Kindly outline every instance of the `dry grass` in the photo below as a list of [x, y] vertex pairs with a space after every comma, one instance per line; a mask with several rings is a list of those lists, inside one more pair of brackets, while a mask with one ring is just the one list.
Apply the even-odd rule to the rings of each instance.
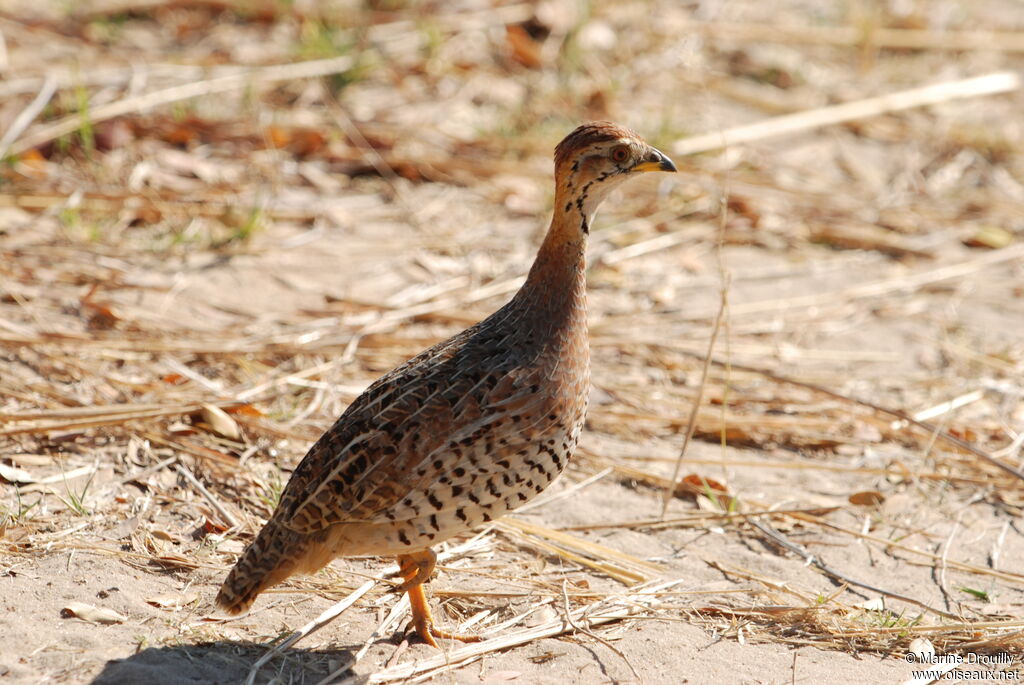
[[[592, 330], [596, 389], [583, 446], [554, 503], [605, 487], [648, 504], [634, 515], [594, 507], [601, 520], [574, 521], [546, 505], [487, 529], [469, 555], [441, 570], [459, 590], [436, 588], [452, 620], [488, 639], [427, 660], [403, 660], [403, 645], [368, 669], [372, 683], [437, 677], [499, 650], [620, 621], [690, 622], [726, 639], [890, 656], [924, 635], [942, 652], [1024, 652], [1021, 473], [1024, 432], [1024, 130], [1020, 125], [1020, 27], [1002, 25], [997, 2], [962, 7], [960, 23], [927, 30], [920, 15], [836, 14], [827, 26], [765, 33], [757, 3], [732, 2], [726, 15], [699, 22], [676, 3], [654, 1], [580, 10], [559, 2], [449, 11], [390, 2], [320, 9], [267, 2], [118, 2], [18, 6], [1, 14], [0, 117], [5, 164], [0, 169], [0, 568], [14, 577], [57, 555], [92, 555], [156, 578], [169, 575], [190, 588], [160, 610], [168, 630], [151, 632], [161, 644], [233, 645], [228, 661], [248, 667], [280, 622], [240, 629], [208, 617], [215, 585], [267, 515], [302, 451], [370, 381], [399, 361], [485, 315], [519, 285], [548, 210], [547, 160], [552, 143], [580, 118], [620, 118], [666, 148], [708, 153], [725, 141], [754, 143], [680, 160], [679, 177], [627, 192], [603, 213], [591, 247]], [[698, 583], [671, 557], [653, 559], [600, 536], [626, 530], [663, 542], [695, 530], [799, 570], [804, 562], [821, 572], [783, 580], [709, 547]], [[342, 680], [378, 639], [395, 631], [403, 609], [381, 583], [364, 585], [352, 611], [378, 612], [376, 632], [352, 659], [295, 651], [304, 666]], [[380, 570], [372, 563], [296, 580], [268, 594], [270, 612], [297, 592], [338, 600]], [[816, 555], [849, 547], [857, 551], [826, 564]], [[999, 71], [979, 91], [971, 78]], [[678, 456], [688, 431], [698, 446]], [[792, 9], [785, 24], [811, 22]], [[866, 560], [899, 571], [876, 574]]]

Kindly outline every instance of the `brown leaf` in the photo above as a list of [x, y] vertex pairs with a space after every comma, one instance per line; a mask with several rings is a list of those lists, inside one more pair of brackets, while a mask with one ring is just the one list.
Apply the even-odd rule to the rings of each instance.
[[182, 538], [170, 532], [160, 529], [153, 529], [148, 532], [156, 539], [177, 543], [183, 542]]
[[885, 501], [884, 495], [878, 491], [872, 490], [858, 492], [853, 494], [848, 497], [848, 501], [852, 504], [859, 506], [877, 506], [881, 504]]
[[696, 494], [704, 494], [707, 489], [724, 494], [728, 494], [728, 489], [718, 481], [701, 476], [697, 474], [689, 474], [683, 478], [677, 489], [685, 486]]
[[306, 157], [311, 156], [321, 151], [324, 147], [326, 143], [325, 137], [318, 131], [311, 129], [302, 129], [293, 132], [291, 142], [287, 147], [296, 157]]
[[47, 161], [43, 154], [36, 148], [32, 148], [19, 155], [18, 160], [22, 167], [22, 171], [27, 175], [37, 179], [41, 179], [47, 177]]
[[242, 416], [253, 417], [263, 417], [265, 414], [251, 404], [244, 404], [225, 410], [230, 414], [238, 414]]
[[94, 299], [100, 287], [99, 283], [95, 283], [90, 288], [86, 294], [80, 298], [80, 304], [88, 319], [88, 328], [95, 330], [106, 330], [114, 327], [120, 319], [113, 312], [108, 304]]
[[229, 527], [218, 522], [209, 517], [204, 516], [202, 524], [193, 533], [193, 537], [200, 539], [205, 536], [211, 534], [218, 534], [226, 532], [229, 528]]
[[271, 145], [275, 148], [281, 149], [287, 146], [291, 140], [291, 136], [289, 131], [280, 127], [271, 125], [266, 129], [266, 136]]
[[539, 45], [521, 25], [508, 25], [506, 29], [506, 40], [511, 52], [512, 58], [517, 62], [531, 69], [536, 69], [542, 66], [541, 54]]

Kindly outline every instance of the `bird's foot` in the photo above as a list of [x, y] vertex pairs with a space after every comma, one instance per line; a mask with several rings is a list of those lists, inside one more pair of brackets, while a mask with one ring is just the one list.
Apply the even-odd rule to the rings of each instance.
[[418, 616], [414, 615], [412, 621], [412, 628], [414, 628], [418, 636], [427, 644], [435, 648], [440, 649], [435, 638], [440, 639], [456, 640], [462, 642], [480, 642], [483, 638], [478, 635], [473, 635], [458, 633], [454, 633], [443, 630], [435, 626], [431, 616]]
[[398, 589], [406, 592], [409, 598], [412, 617], [412, 625], [419, 637], [428, 645], [440, 649], [435, 638], [458, 640], [464, 642], [477, 642], [482, 640], [481, 636], [467, 635], [445, 631], [435, 626], [423, 585], [429, 578], [435, 566], [436, 556], [431, 550], [427, 549], [410, 554], [397, 556], [403, 582]]

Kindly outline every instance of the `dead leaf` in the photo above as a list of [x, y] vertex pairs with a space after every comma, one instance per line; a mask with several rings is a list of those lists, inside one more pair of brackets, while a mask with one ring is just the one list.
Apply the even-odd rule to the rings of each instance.
[[718, 493], [728, 494], [728, 489], [721, 483], [715, 480], [704, 477], [697, 474], [690, 474], [685, 476], [677, 487], [677, 495], [681, 491], [693, 494], [705, 494], [708, 489]]
[[113, 624], [125, 622], [128, 619], [111, 609], [105, 608], [101, 608], [79, 602], [69, 602], [61, 611], [61, 617], [66, 618], [74, 617], [89, 622], [103, 624]]
[[695, 502], [699, 510], [705, 512], [719, 513], [722, 511], [722, 507], [704, 495], [696, 495]]
[[878, 596], [852, 605], [856, 607], [871, 611], [885, 611], [885, 606], [884, 597]]
[[852, 494], [848, 497], [848, 501], [852, 504], [859, 506], [877, 506], [881, 504], [885, 501], [884, 495], [878, 491], [872, 490], [867, 491], [863, 491]]
[[208, 516], [204, 516], [202, 523], [193, 533], [193, 537], [200, 539], [207, 535], [224, 533], [230, 528], [214, 520]]
[[192, 593], [182, 594], [178, 593], [171, 593], [144, 599], [148, 604], [163, 609], [178, 610], [194, 602], [198, 599], [198, 593]]
[[298, 157], [308, 157], [321, 151], [325, 147], [327, 140], [318, 130], [307, 128], [301, 128], [289, 130], [276, 126], [270, 126], [266, 131], [266, 137], [272, 147], [279, 149], [287, 149]]
[[109, 533], [109, 534], [113, 539], [120, 540], [128, 537], [138, 528], [140, 521], [138, 516], [133, 516], [119, 522]]
[[99, 289], [99, 284], [94, 284], [80, 300], [83, 312], [87, 317], [87, 324], [90, 330], [108, 330], [114, 327], [120, 319], [112, 310], [109, 304], [102, 302], [93, 299]]
[[506, 29], [506, 40], [514, 60], [526, 67], [536, 69], [542, 66], [540, 46], [521, 25], [508, 25]]
[[160, 529], [153, 529], [149, 531], [154, 538], [170, 542], [179, 543], [183, 542], [181, 537], [167, 531]]
[[[8, 459], [16, 464], [24, 466], [48, 466], [53, 464], [53, 456], [42, 454], [20, 453], [12, 453], [4, 455], [6, 459]], [[1024, 418], [1023, 414], [1021, 418]]]
[[239, 440], [241, 436], [238, 424], [223, 410], [213, 405], [205, 404], [202, 407], [202, 415], [204, 420], [208, 423], [215, 433], [232, 440]]
[[184, 568], [193, 569], [200, 568], [196, 562], [181, 555], [171, 553], [154, 556], [151, 560], [166, 568]]
[[[23, 526], [11, 526], [9, 520], [0, 525], [0, 539], [3, 539], [8, 545], [13, 546], [30, 535], [33, 531], [27, 527]], [[13, 570], [8, 569], [7, 573], [12, 576], [16, 575]]]
[[16, 467], [0, 463], [0, 477], [11, 483], [16, 483], [25, 484], [37, 482], [37, 479], [26, 471]]
[[322, 150], [326, 144], [326, 140], [320, 132], [312, 129], [301, 129], [292, 133], [291, 141], [288, 146], [288, 150], [298, 157], [302, 158], [314, 155]]
[[914, 654], [921, 663], [933, 663], [935, 652], [935, 648], [933, 644], [929, 639], [922, 637], [918, 637], [910, 642], [908, 649], [908, 654]]
[[291, 136], [289, 131], [278, 126], [272, 125], [266, 129], [266, 135], [267, 139], [274, 148], [283, 148], [288, 145], [291, 139]]
[[48, 162], [41, 152], [35, 148], [31, 148], [20, 155], [18, 159], [21, 167], [27, 175], [36, 179], [44, 179], [47, 175], [47, 168]]
[[1010, 245], [1014, 242], [1014, 234], [1003, 227], [991, 225], [987, 225], [977, 228], [979, 229], [963, 242], [970, 247], [983, 247], [993, 249], [999, 249], [1004, 248]]
[[244, 404], [232, 408], [227, 411], [231, 414], [237, 414], [249, 417], [263, 417], [265, 414], [251, 404]]

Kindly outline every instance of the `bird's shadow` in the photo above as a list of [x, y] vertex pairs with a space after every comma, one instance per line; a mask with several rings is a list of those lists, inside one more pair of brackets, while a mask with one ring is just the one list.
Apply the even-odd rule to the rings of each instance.
[[[109, 661], [98, 675], [91, 681], [91, 685], [161, 685], [175, 683], [214, 684], [233, 685], [246, 682], [252, 665], [269, 649], [265, 644], [242, 642], [218, 641], [204, 643], [146, 648], [129, 657]], [[261, 668], [254, 681], [261, 684], [270, 682], [317, 683], [344, 663], [351, 661], [358, 647], [339, 646], [339, 647], [310, 649], [292, 648], [283, 654], [276, 656]]]

